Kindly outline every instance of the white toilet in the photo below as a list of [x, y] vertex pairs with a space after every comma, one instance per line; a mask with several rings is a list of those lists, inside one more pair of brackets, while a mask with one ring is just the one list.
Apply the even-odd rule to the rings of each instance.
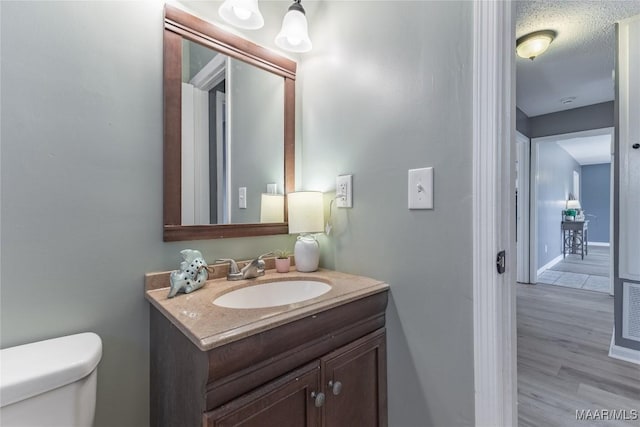
[[0, 426], [5, 427], [33, 427], [37, 426], [58, 427], [89, 427], [93, 424], [96, 396], [97, 366], [102, 356], [102, 343], [100, 337], [92, 332], [74, 335], [8, 348], [0, 350]]

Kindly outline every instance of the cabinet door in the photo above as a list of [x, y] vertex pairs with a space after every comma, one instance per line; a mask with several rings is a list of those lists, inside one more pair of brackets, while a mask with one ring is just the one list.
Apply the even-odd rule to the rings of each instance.
[[318, 427], [320, 422], [320, 408], [315, 407], [315, 401], [311, 396], [312, 392], [318, 392], [320, 385], [320, 364], [316, 362], [298, 369], [284, 376], [226, 404], [212, 411], [205, 413], [203, 425], [209, 427], [228, 427], [232, 426], [253, 427]]
[[321, 359], [323, 388], [326, 396], [323, 425], [327, 427], [379, 426], [383, 427], [387, 426], [386, 353], [386, 337], [384, 328], [337, 350]]

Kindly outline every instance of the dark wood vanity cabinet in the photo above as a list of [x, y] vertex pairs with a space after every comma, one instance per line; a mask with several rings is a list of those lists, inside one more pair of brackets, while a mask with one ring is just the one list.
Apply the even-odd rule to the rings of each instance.
[[223, 427], [232, 426], [255, 427], [315, 427], [320, 426], [320, 408], [315, 407], [314, 400], [311, 396], [316, 394], [320, 388], [320, 378], [319, 363], [314, 363], [299, 369], [228, 403], [214, 410], [204, 414], [204, 425], [208, 427]]
[[386, 348], [385, 311], [388, 292], [381, 292], [247, 337], [206, 351], [200, 350], [160, 312], [151, 308], [151, 426], [172, 426], [315, 427], [387, 426]]
[[215, 410], [205, 413], [204, 426], [211, 427], [244, 426], [242, 427], [311, 427], [320, 426], [333, 427], [374, 426], [386, 426], [386, 373], [385, 330], [381, 329], [316, 361], [230, 402]]
[[387, 426], [386, 377], [386, 335], [384, 329], [369, 335], [326, 356], [321, 359], [321, 366], [322, 382], [326, 397], [322, 425], [329, 427], [376, 426]]

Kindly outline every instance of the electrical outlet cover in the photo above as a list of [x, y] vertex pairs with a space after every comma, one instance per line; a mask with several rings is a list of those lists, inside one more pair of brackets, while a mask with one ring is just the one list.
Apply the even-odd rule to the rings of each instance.
[[246, 209], [247, 207], [247, 188], [245, 187], [239, 187], [238, 202], [238, 208], [241, 209]]
[[339, 208], [352, 208], [352, 175], [341, 175], [336, 178], [336, 206]]
[[429, 168], [413, 169], [408, 171], [408, 209], [433, 209], [433, 167], [427, 167]]

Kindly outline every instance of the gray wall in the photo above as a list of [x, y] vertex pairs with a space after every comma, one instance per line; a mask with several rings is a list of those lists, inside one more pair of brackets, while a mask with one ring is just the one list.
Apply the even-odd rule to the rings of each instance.
[[[185, 73], [188, 77], [188, 79], [182, 81], [188, 82], [208, 64], [219, 53], [214, 50], [191, 41], [183, 40], [183, 80]], [[185, 55], [188, 55], [188, 70], [184, 70]]]
[[[1, 260], [0, 346], [5, 347], [83, 331], [96, 331], [103, 339], [103, 357], [99, 366], [96, 426], [138, 427], [148, 425], [148, 305], [143, 296], [143, 276], [145, 272], [176, 269], [180, 261], [179, 250], [186, 248], [200, 249], [208, 261], [220, 257], [246, 258], [278, 248], [294, 246], [290, 236], [169, 243], [162, 242], [162, 2], [0, 2], [0, 6], [1, 74], [0, 120], [1, 158]], [[281, 10], [275, 7], [262, 7], [266, 19], [281, 20]], [[266, 31], [251, 34], [271, 44], [273, 36]]]
[[[386, 280], [391, 285], [391, 297], [387, 313], [388, 345], [389, 426], [468, 426], [474, 424], [474, 399], [471, 223], [472, 191], [471, 169], [472, 161], [472, 2], [425, 2], [333, 1], [305, 3], [314, 49], [303, 57], [298, 87], [303, 117], [303, 189], [328, 191], [335, 188], [336, 174], [353, 173], [353, 209], [333, 209], [334, 233], [321, 240], [323, 266]], [[407, 206], [407, 169], [434, 166], [434, 210], [408, 211]]]
[[531, 133], [530, 124], [530, 120], [528, 116], [524, 112], [518, 108], [516, 108], [516, 130], [528, 137], [529, 137]]
[[[284, 192], [284, 79], [278, 76], [238, 60], [231, 58], [227, 86], [227, 106], [228, 112], [231, 176], [231, 223], [260, 223], [260, 206], [261, 194], [266, 192], [266, 184], [276, 182], [279, 194]], [[247, 187], [247, 209], [238, 208], [238, 191], [240, 187]]]
[[529, 137], [534, 138], [589, 130], [596, 129], [600, 129], [614, 126], [614, 103], [612, 101], [588, 106], [529, 118], [529, 127], [530, 133]]
[[538, 144], [538, 155], [537, 162], [538, 166], [537, 209], [536, 213], [538, 227], [537, 232], [538, 256], [536, 269], [539, 269], [562, 253], [560, 224], [562, 219], [561, 212], [565, 208], [569, 193], [573, 191], [573, 171], [580, 173], [581, 167], [570, 155], [555, 142], [543, 142]]
[[610, 162], [605, 164], [589, 165], [582, 166], [581, 171], [581, 186], [580, 197], [581, 205], [587, 215], [595, 215], [586, 217], [590, 220], [589, 226], [588, 237], [590, 242], [610, 242], [610, 218], [611, 202], [610, 200], [611, 166]]

